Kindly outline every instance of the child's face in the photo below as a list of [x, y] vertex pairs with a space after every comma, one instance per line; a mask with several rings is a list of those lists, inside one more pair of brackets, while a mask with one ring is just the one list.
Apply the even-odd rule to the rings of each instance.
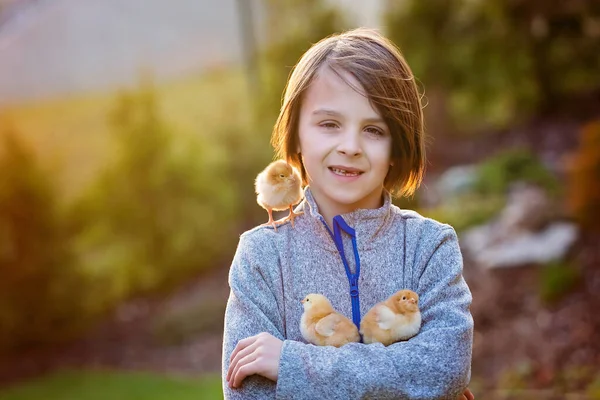
[[[389, 129], [376, 109], [373, 108], [368, 99], [349, 86], [328, 67], [320, 68], [318, 75], [304, 94], [300, 112], [299, 129], [299, 139], [301, 156], [312, 192], [323, 215], [328, 218], [360, 208], [376, 208], [381, 206], [381, 197], [384, 181], [390, 166], [392, 140]], [[346, 72], [340, 71], [346, 80], [362, 90], [363, 88], [353, 76]]]

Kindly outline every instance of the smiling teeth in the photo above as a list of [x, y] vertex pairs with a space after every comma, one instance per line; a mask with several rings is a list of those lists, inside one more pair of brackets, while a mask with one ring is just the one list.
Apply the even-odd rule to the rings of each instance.
[[331, 168], [333, 172], [339, 175], [348, 176], [357, 176], [360, 174], [357, 172], [349, 172], [347, 171], [334, 168]]

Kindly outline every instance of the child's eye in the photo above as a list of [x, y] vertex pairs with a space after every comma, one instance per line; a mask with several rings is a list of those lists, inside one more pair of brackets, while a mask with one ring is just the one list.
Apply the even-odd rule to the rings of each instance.
[[365, 130], [372, 135], [377, 137], [384, 136], [385, 133], [380, 129], [378, 128], [372, 127], [369, 127], [365, 128]]
[[338, 127], [338, 125], [336, 123], [332, 122], [324, 122], [319, 125], [320, 126], [326, 129], [334, 129]]

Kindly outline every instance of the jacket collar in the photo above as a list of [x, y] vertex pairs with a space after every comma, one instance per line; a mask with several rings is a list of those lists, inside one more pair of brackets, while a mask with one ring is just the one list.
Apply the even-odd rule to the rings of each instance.
[[[391, 195], [388, 191], [384, 191], [384, 202], [382, 206], [376, 209], [360, 209], [340, 215], [348, 225], [355, 230], [358, 251], [364, 250], [373, 246], [378, 240], [382, 240], [383, 234], [389, 227], [392, 217], [392, 200]], [[325, 222], [324, 218], [320, 212], [308, 185], [304, 191], [304, 200], [297, 208], [303, 210], [311, 233], [316, 240], [317, 244], [331, 251], [337, 251], [332, 236], [328, 227]]]

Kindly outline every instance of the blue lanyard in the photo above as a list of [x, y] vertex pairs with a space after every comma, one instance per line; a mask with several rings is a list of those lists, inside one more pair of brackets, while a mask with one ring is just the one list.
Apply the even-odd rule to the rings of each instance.
[[[360, 306], [358, 281], [360, 273], [360, 260], [357, 247], [355, 230], [348, 225], [340, 215], [333, 217], [333, 227], [334, 229], [333, 234], [322, 217], [321, 219], [332, 237], [342, 260], [349, 281], [350, 289], [350, 293], [352, 304], [352, 315], [354, 324], [360, 329]], [[341, 231], [343, 231], [351, 237], [352, 242], [356, 268], [354, 273], [351, 273], [344, 251], [343, 242]]]

